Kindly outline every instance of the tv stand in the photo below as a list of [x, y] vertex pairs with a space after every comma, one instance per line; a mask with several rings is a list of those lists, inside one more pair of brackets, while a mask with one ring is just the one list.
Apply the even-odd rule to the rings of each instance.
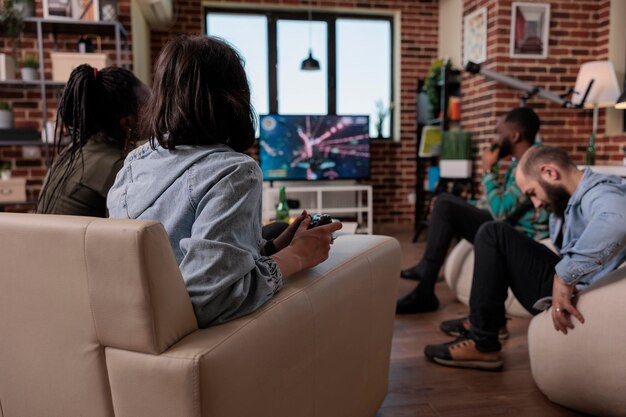
[[[310, 214], [325, 213], [339, 217], [350, 214], [355, 215], [357, 220], [357, 232], [373, 234], [373, 194], [372, 185], [306, 185], [295, 186], [285, 185], [286, 195], [291, 199], [298, 198], [301, 202], [301, 208], [290, 210], [290, 216], [297, 216], [305, 208]], [[263, 200], [263, 221], [267, 222], [275, 217], [275, 206], [278, 201], [280, 187], [274, 187], [268, 183], [264, 183]]]

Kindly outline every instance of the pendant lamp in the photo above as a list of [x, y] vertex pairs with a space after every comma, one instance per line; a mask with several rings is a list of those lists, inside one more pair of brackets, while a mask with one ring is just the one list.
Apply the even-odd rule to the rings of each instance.
[[302, 61], [301, 66], [301, 70], [308, 71], [313, 71], [320, 70], [320, 65], [319, 61], [314, 58], [312, 52], [312, 12], [310, 7], [308, 11], [309, 29], [309, 54], [307, 58]]

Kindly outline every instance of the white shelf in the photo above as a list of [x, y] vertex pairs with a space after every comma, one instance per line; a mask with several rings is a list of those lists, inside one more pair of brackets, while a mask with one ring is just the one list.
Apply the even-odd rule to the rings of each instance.
[[[360, 227], [359, 230], [369, 234], [373, 234], [373, 207], [372, 186], [366, 185], [312, 185], [284, 186], [288, 199], [298, 198], [301, 202], [301, 208], [290, 210], [290, 215], [296, 216], [306, 209], [310, 214], [325, 213], [333, 215], [346, 214], [354, 214]], [[263, 220], [268, 221], [275, 217], [275, 207], [278, 200], [279, 186], [272, 187], [265, 182], [263, 196]], [[362, 197], [365, 192], [365, 199]]]

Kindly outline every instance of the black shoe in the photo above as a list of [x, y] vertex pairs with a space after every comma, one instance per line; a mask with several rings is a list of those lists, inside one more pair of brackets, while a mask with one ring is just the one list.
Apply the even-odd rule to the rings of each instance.
[[477, 349], [474, 340], [465, 337], [461, 337], [453, 341], [438, 345], [427, 345], [424, 350], [425, 356], [430, 360], [440, 365], [494, 371], [498, 371], [502, 369], [503, 363], [502, 355], [500, 350], [492, 352], [483, 352]]
[[411, 280], [418, 281], [421, 279], [421, 272], [419, 266], [419, 264], [416, 265], [410, 268], [402, 270], [400, 274], [402, 278]]
[[438, 309], [439, 303], [438, 298], [433, 294], [429, 294], [428, 296], [424, 296], [418, 293], [417, 289], [416, 289], [397, 301], [396, 310], [396, 314], [411, 314], [436, 311]]
[[[443, 321], [440, 325], [440, 330], [445, 333], [451, 336], [456, 337], [466, 337], [468, 334], [470, 326], [469, 320], [466, 316], [465, 318], [454, 319]], [[500, 328], [498, 332], [498, 336], [499, 340], [505, 340], [509, 338], [509, 333], [506, 324]]]

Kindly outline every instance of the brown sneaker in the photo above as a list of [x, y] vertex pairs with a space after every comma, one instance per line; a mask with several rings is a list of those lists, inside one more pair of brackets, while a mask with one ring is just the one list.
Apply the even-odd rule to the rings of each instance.
[[[468, 332], [470, 328], [470, 323], [468, 317], [463, 317], [465, 318], [454, 319], [443, 321], [440, 325], [440, 330], [445, 333], [451, 336], [456, 337], [462, 337], [467, 336]], [[500, 328], [498, 332], [498, 337], [500, 341], [505, 340], [509, 338], [509, 333], [506, 324]]]
[[426, 345], [424, 352], [426, 357], [436, 363], [441, 365], [493, 371], [500, 371], [503, 366], [503, 359], [500, 351], [490, 352], [482, 352], [477, 349], [474, 340], [465, 337], [461, 337], [451, 342], [439, 345]]

